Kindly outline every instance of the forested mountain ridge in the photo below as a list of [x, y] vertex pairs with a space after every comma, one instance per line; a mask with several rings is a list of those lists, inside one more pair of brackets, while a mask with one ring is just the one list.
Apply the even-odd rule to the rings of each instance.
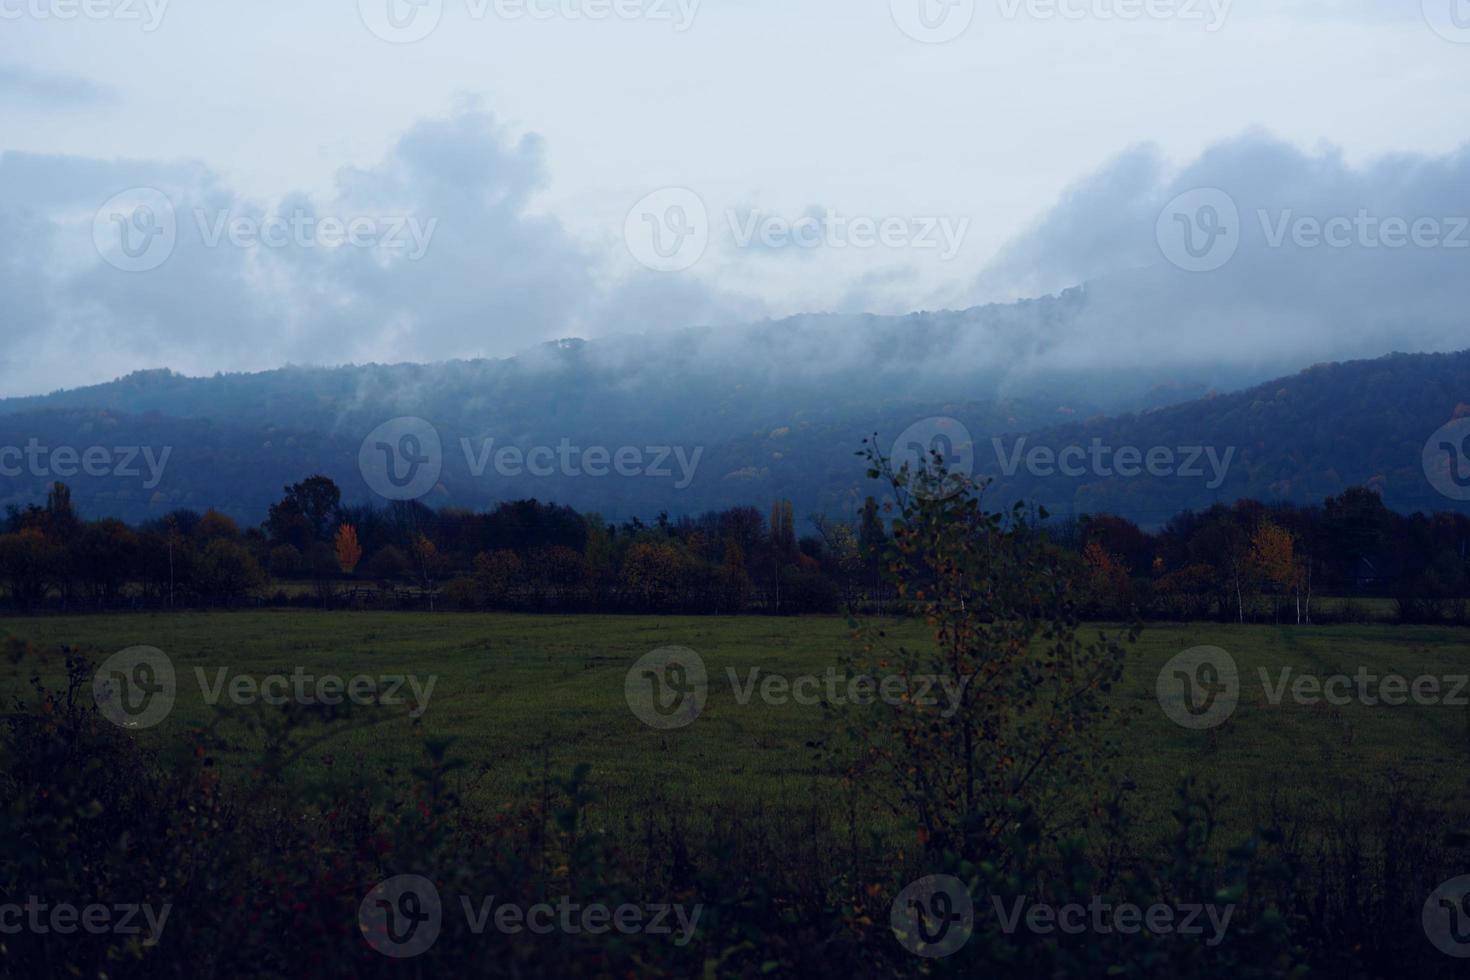
[[[1152, 479], [1036, 477], [1022, 469], [1006, 478], [991, 451], [978, 472], [998, 476], [995, 494], [1046, 500], [1082, 511], [1124, 513], [1145, 523], [1181, 509], [1245, 497], [1306, 503], [1362, 485], [1380, 492], [1389, 506], [1402, 511], [1449, 509], [1464, 505], [1438, 492], [1425, 474], [1423, 455], [1427, 441], [1446, 423], [1470, 414], [1470, 351], [1447, 354], [1393, 354], [1373, 360], [1320, 364], [1294, 375], [1235, 392], [1117, 418], [1097, 418], [1033, 433], [1026, 447], [1092, 443], [1096, 439], [1110, 446], [1214, 448], [1220, 458], [1233, 451], [1227, 474], [1217, 487], [1206, 486], [1213, 479]], [[1006, 451], [1014, 454], [1014, 444], [1007, 439]]]
[[1067, 405], [1080, 413], [1119, 412], [1196, 398], [1211, 389], [1227, 390], [1272, 377], [1281, 367], [1228, 365], [1180, 356], [1167, 363], [1132, 368], [1077, 366], [1064, 355], [1087, 295], [1080, 287], [1052, 297], [968, 309], [893, 316], [814, 314], [721, 329], [694, 328], [551, 342], [505, 358], [318, 368], [290, 366], [268, 371], [192, 378], [164, 370], [140, 371], [111, 382], [34, 396], [0, 399], [0, 414], [40, 408], [81, 407], [209, 419], [222, 424], [275, 424], [320, 430], [352, 429], [376, 418], [412, 413], [451, 427], [473, 428], [491, 419], [521, 433], [558, 426], [602, 437], [727, 439], [789, 423], [797, 413], [826, 413], [839, 420], [880, 406], [926, 404], [945, 399], [977, 402], [1028, 399]]
[[[0, 505], [36, 502], [56, 477], [71, 483], [83, 514], [142, 520], [179, 508], [217, 508], [246, 523], [258, 522], [283, 485], [319, 471], [338, 481], [349, 501], [373, 500], [358, 455], [366, 434], [393, 417], [412, 414], [431, 423], [442, 441], [442, 472], [426, 503], [481, 508], [499, 501], [533, 497], [621, 518], [793, 499], [799, 512], [851, 516], [871, 489], [854, 454], [874, 432], [886, 452], [903, 431], [932, 417], [954, 418], [968, 432], [972, 455], [962, 460], [976, 475], [995, 478], [991, 503], [1025, 500], [1061, 513], [1111, 512], [1151, 525], [1181, 509], [1247, 497], [1308, 503], [1360, 484], [1378, 490], [1392, 508], [1432, 510], [1462, 506], [1435, 491], [1422, 469], [1424, 443], [1442, 425], [1470, 410], [1470, 353], [1393, 355], [1374, 360], [1327, 364], [1242, 390], [1117, 416], [1045, 395], [999, 399], [922, 397], [844, 380], [849, 389], [830, 401], [782, 391], [779, 382], [753, 393], [739, 379], [701, 385], [675, 379], [659, 390], [640, 385], [618, 390], [606, 361], [588, 367], [586, 345], [570, 341], [538, 352], [549, 363], [533, 366], [526, 360], [323, 369], [303, 368], [196, 379], [165, 372], [142, 372], [96, 388], [0, 402], [0, 448], [126, 449], [138, 449], [131, 473], [92, 475], [79, 461], [17, 465], [17, 455], [1, 458]], [[669, 475], [499, 472], [492, 453], [510, 446], [520, 452], [562, 446], [637, 449], [650, 469], [657, 461]], [[1119, 475], [1115, 455], [1130, 450], [1172, 452], [1172, 470]], [[1069, 472], [1055, 463], [1067, 447], [1080, 447]], [[150, 479], [145, 446], [163, 465], [156, 482]]]

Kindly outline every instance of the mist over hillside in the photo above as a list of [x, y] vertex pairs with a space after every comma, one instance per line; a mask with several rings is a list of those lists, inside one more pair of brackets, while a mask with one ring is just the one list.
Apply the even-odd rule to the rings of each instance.
[[[740, 291], [740, 275], [788, 283], [811, 257], [784, 248], [734, 249], [711, 228], [707, 261], [683, 275], [615, 271], [556, 219], [531, 213], [529, 202], [545, 176], [540, 143], [515, 136], [484, 106], [468, 105], [403, 132], [378, 166], [342, 174], [332, 208], [354, 214], [394, 209], [439, 221], [430, 263], [336, 248], [212, 248], [188, 219], [204, 213], [267, 219], [310, 208], [305, 197], [243, 205], [219, 175], [197, 165], [118, 164], [9, 151], [0, 157], [0, 227], [30, 227], [54, 249], [0, 257], [16, 342], [0, 361], [10, 391], [36, 390], [46, 377], [102, 377], [96, 365], [156, 365], [107, 383], [0, 401], [0, 450], [41, 441], [85, 451], [96, 437], [172, 453], [158, 484], [77, 473], [78, 500], [89, 514], [144, 519], [176, 506], [217, 507], [254, 524], [285, 483], [319, 471], [340, 481], [349, 500], [383, 499], [363, 477], [364, 438], [395, 418], [423, 419], [438, 447], [440, 477], [423, 492], [436, 503], [476, 507], [530, 495], [625, 518], [791, 498], [803, 513], [852, 514], [867, 491], [854, 453], [867, 435], [971, 447], [965, 464], [998, 481], [992, 492], [1061, 510], [1110, 509], [1153, 523], [1178, 509], [1246, 495], [1307, 501], [1359, 482], [1381, 487], [1394, 507], [1439, 504], [1416, 459], [1428, 435], [1455, 416], [1470, 387], [1440, 377], [1458, 358], [1348, 364], [1326, 384], [1295, 373], [1320, 363], [1463, 348], [1470, 287], [1463, 274], [1470, 151], [1408, 153], [1358, 163], [1327, 144], [1308, 151], [1258, 129], [1214, 141], [1180, 166], [1149, 143], [1114, 152], [1005, 237], [994, 252], [940, 289], [920, 288], [901, 264], [874, 271], [818, 304], [768, 303]], [[97, 268], [94, 211], [118, 180], [166, 189], [164, 204], [182, 216], [177, 239], [146, 276]], [[1127, 477], [1096, 456], [1058, 469], [1041, 456], [1094, 440], [1141, 452], [1159, 448], [1154, 474], [1212, 464], [1210, 475]], [[0, 504], [39, 501], [56, 468], [29, 464], [0, 484]], [[1375, 411], [1360, 398], [1369, 377], [1388, 386]], [[258, 367], [298, 361], [327, 365], [203, 373], [216, 365]], [[555, 453], [552, 472], [531, 473], [527, 453]], [[625, 449], [624, 475], [588, 476]], [[102, 351], [86, 339], [101, 332], [115, 345]], [[835, 311], [771, 317], [790, 308]], [[486, 256], [507, 259], [492, 276]]]
[[63, 406], [149, 412], [238, 423], [305, 426], [326, 431], [358, 426], [413, 412], [464, 427], [501, 425], [540, 437], [571, 434], [727, 438], [812, 413], [850, 414], [939, 400], [1048, 399], [1079, 412], [1123, 411], [1239, 386], [1271, 376], [1266, 367], [1195, 363], [1093, 369], [1085, 365], [1043, 368], [1037, 360], [1070, 342], [1074, 323], [1087, 307], [1086, 290], [1076, 289], [1040, 300], [906, 316], [810, 315], [731, 328], [702, 328], [543, 344], [514, 357], [425, 364], [368, 365], [331, 368], [288, 367], [273, 371], [192, 378], [161, 370], [134, 373], [115, 382], [38, 396], [0, 400], [0, 412]]
[[[41, 499], [53, 478], [73, 483], [83, 512], [143, 521], [177, 508], [217, 508], [249, 524], [258, 522], [283, 485], [320, 472], [337, 480], [350, 502], [387, 502], [369, 472], [382, 445], [391, 454], [406, 429], [379, 430], [405, 417], [421, 421], [435, 443], [436, 478], [417, 495], [437, 506], [486, 507], [505, 500], [535, 497], [618, 518], [690, 513], [789, 497], [801, 513], [852, 516], [873, 489], [856, 454], [874, 433], [884, 453], [938, 445], [965, 471], [992, 480], [991, 505], [1038, 504], [1064, 515], [1107, 510], [1153, 526], [1181, 509], [1246, 497], [1311, 502], [1358, 484], [1376, 488], [1392, 506], [1405, 510], [1455, 507], [1427, 480], [1421, 455], [1432, 432], [1466, 412], [1470, 354], [1408, 355], [1320, 366], [1241, 390], [1186, 399], [1216, 377], [1169, 383], [1145, 373], [1034, 377], [1022, 386], [1001, 365], [969, 367], [932, 360], [886, 360], [884, 344], [949, 344], [994, 310], [890, 319], [819, 317], [749, 328], [751, 336], [781, 352], [762, 373], [719, 368], [724, 332], [694, 331], [649, 336], [644, 344], [568, 341], [505, 360], [278, 371], [199, 378], [147, 371], [101, 386], [0, 403], [0, 447], [68, 448], [77, 459], [19, 467], [0, 503], [21, 505]], [[864, 330], [869, 353], [842, 363], [796, 355], [804, 344], [816, 349], [843, 331]], [[91, 447], [135, 449], [131, 474], [91, 473], [77, 461]], [[1044, 307], [1050, 312], [1081, 299], [1071, 294]]]

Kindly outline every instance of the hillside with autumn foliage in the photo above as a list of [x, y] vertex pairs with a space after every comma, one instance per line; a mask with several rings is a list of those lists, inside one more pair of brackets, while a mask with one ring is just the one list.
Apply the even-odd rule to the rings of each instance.
[[[646, 393], [618, 389], [608, 376], [568, 370], [539, 385], [525, 379], [480, 390], [487, 369], [460, 364], [277, 372], [190, 380], [166, 373], [39, 399], [0, 403], [0, 447], [143, 448], [164, 464], [151, 475], [145, 457], [134, 460], [134, 478], [90, 474], [85, 467], [14, 467], [6, 473], [0, 504], [22, 507], [43, 501], [55, 479], [66, 481], [84, 513], [146, 522], [180, 508], [215, 509], [247, 524], [258, 523], [283, 486], [315, 472], [331, 477], [352, 504], [377, 500], [361, 472], [360, 446], [370, 431], [390, 416], [417, 416], [431, 424], [442, 442], [442, 473], [422, 498], [427, 506], [482, 509], [522, 498], [549, 500], [618, 520], [687, 515], [777, 498], [793, 500], [798, 514], [851, 518], [867, 496], [855, 454], [871, 435], [886, 452], [905, 432], [937, 419], [955, 427], [945, 442], [953, 463], [991, 481], [990, 502], [1037, 504], [1068, 517], [1105, 511], [1156, 529], [1177, 512], [1243, 499], [1310, 504], [1360, 485], [1378, 492], [1389, 507], [1403, 512], [1463, 508], [1464, 502], [1440, 493], [1425, 473], [1424, 444], [1445, 423], [1470, 413], [1470, 353], [1405, 355], [1318, 366], [1250, 388], [1117, 414], [1051, 392], [978, 400], [961, 390], [889, 397], [880, 383], [824, 402], [825, 389], [774, 388], [769, 396], [677, 385]], [[475, 471], [487, 448], [561, 445], [631, 449], [665, 461], [669, 479]], [[1125, 475], [1112, 463], [1119, 452], [1168, 452], [1170, 466]], [[1072, 474], [1046, 464], [1071, 448], [1084, 452]]]

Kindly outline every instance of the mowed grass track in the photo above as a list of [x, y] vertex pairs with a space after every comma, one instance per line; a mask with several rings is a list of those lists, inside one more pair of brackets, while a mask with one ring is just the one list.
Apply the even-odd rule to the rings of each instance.
[[[382, 720], [365, 727], [349, 727], [293, 764], [304, 785], [358, 774], [385, 785], [401, 781], [422, 758], [425, 738], [455, 738], [455, 754], [467, 761], [464, 789], [472, 800], [501, 803], [582, 762], [591, 765], [597, 812], [609, 826], [631, 820], [654, 799], [668, 805], [692, 803], [704, 814], [762, 811], [776, 814], [829, 801], [837, 809], [836, 784], [808, 744], [830, 724], [821, 706], [737, 701], [727, 670], [734, 669], [743, 683], [752, 668], [780, 675], [822, 674], [854, 646], [853, 633], [842, 618], [720, 618], [281, 612], [66, 617], [0, 620], [0, 631], [33, 644], [42, 657], [40, 674], [55, 686], [62, 678], [61, 644], [79, 648], [96, 661], [132, 645], [155, 646], [171, 656], [178, 675], [178, 703], [162, 725], [132, 736], [163, 749], [214, 716], [195, 675], [199, 667], [213, 684], [219, 670], [260, 677], [303, 669], [311, 675], [436, 677], [427, 710], [416, 724], [406, 707], [368, 710]], [[1370, 625], [1302, 628], [1205, 624], [1148, 628], [1130, 654], [1125, 681], [1112, 697], [1131, 719], [1116, 733], [1122, 747], [1121, 773], [1138, 784], [1145, 827], [1164, 831], [1178, 778], [1189, 772], [1229, 797], [1228, 829], [1245, 832], [1274, 795], [1367, 814], [1380, 805], [1396, 772], [1463, 817], [1470, 813], [1470, 708], [1441, 704], [1310, 706], [1269, 703], [1259, 670], [1278, 684], [1283, 667], [1298, 675], [1356, 674], [1447, 677], [1470, 673], [1470, 630]], [[1243, 682], [1240, 706], [1227, 723], [1212, 731], [1187, 731], [1167, 719], [1154, 698], [1158, 671], [1173, 655], [1198, 644], [1222, 647], [1237, 660]], [[709, 667], [710, 696], [703, 714], [688, 727], [661, 732], [633, 716], [624, 698], [624, 676], [639, 656], [669, 644], [695, 649]], [[0, 666], [0, 696], [27, 696], [35, 660]], [[927, 641], [921, 624], [889, 624], [891, 638], [915, 645]]]

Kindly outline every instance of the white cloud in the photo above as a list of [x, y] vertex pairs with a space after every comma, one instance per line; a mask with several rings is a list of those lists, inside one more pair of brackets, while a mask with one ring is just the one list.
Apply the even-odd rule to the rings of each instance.
[[[1138, 146], [1078, 182], [1038, 222], [1009, 242], [976, 280], [977, 299], [1052, 292], [1087, 280], [1087, 301], [1068, 325], [1037, 356], [1048, 369], [1065, 366], [1128, 367], [1176, 363], [1276, 364], [1283, 373], [1289, 365], [1404, 351], [1452, 350], [1467, 346], [1470, 279], [1470, 147], [1447, 155], [1398, 154], [1356, 167], [1331, 147], [1308, 154], [1258, 131], [1216, 144], [1183, 168], [1170, 168], [1155, 148]], [[1200, 188], [1223, 191], [1238, 214], [1239, 245], [1220, 268], [1206, 272], [1185, 272], [1168, 261], [1184, 226], [1168, 221], [1161, 241], [1159, 216], [1178, 195]], [[1202, 229], [1194, 244], [1204, 249]]]
[[[554, 218], [532, 213], [527, 203], [545, 180], [542, 146], [536, 136], [513, 137], [487, 112], [468, 105], [447, 118], [418, 123], [402, 136], [377, 167], [343, 170], [328, 200], [295, 193], [270, 203], [242, 198], [204, 165], [108, 161], [12, 153], [0, 157], [0, 289], [8, 296], [3, 319], [9, 341], [26, 354], [1, 369], [0, 390], [17, 394], [101, 380], [141, 367], [167, 366], [195, 373], [274, 367], [282, 363], [414, 360], [505, 354], [556, 337], [697, 322], [722, 322], [759, 312], [692, 281], [640, 277], [605, 286], [598, 268], [607, 260], [575, 242]], [[115, 195], [139, 187], [161, 190], [172, 206], [178, 240], [161, 265], [148, 271], [123, 271], [102, 261], [92, 242], [97, 208]], [[324, 219], [359, 221], [373, 247], [338, 247]], [[104, 237], [117, 234], [103, 215]]]

